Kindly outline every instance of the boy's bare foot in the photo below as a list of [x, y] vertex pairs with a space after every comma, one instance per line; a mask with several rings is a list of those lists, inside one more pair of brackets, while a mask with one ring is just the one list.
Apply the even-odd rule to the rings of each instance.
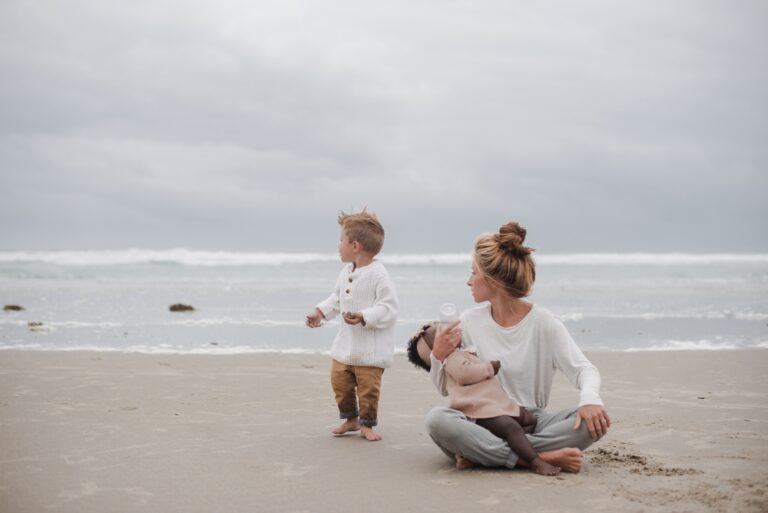
[[562, 468], [550, 464], [545, 461], [540, 457], [538, 457], [530, 463], [531, 469], [534, 472], [541, 475], [550, 476], [555, 476], [559, 474]]
[[577, 473], [581, 470], [582, 462], [582, 452], [577, 448], [565, 448], [559, 450], [540, 452], [539, 457], [546, 462], [557, 467], [559, 467], [566, 472]]
[[360, 426], [357, 420], [348, 419], [340, 425], [331, 431], [334, 435], [339, 436], [343, 435], [348, 432], [352, 432], [360, 430]]
[[456, 452], [455, 456], [456, 466], [457, 470], [463, 470], [475, 467], [477, 465], [473, 462], [465, 458], [460, 454]]
[[361, 435], [367, 439], [365, 440], [372, 441], [378, 441], [383, 438], [376, 432], [375, 432], [373, 428], [368, 426], [361, 426]]

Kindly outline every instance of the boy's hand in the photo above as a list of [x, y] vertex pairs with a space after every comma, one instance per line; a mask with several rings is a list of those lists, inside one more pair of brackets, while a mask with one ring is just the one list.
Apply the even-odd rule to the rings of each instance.
[[356, 312], [358, 313], [346, 312], [343, 314], [343, 318], [346, 323], [352, 325], [362, 324], [365, 327], [365, 323], [362, 313]]
[[497, 361], [491, 361], [490, 363], [492, 364], [494, 371], [494, 375], [498, 374], [501, 365], [500, 361], [496, 360]]
[[322, 321], [325, 317], [323, 313], [318, 309], [316, 308], [312, 313], [306, 316], [305, 324], [311, 328], [319, 327], [321, 325]]

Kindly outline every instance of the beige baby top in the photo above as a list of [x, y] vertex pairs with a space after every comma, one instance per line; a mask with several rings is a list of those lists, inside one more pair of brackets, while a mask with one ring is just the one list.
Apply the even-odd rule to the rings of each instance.
[[472, 348], [464, 349], [458, 348], [444, 360], [443, 365], [445, 372], [447, 392], [451, 400], [450, 407], [461, 411], [469, 418], [489, 418], [502, 415], [519, 416], [520, 412], [518, 403], [509, 397], [504, 391], [495, 375], [492, 364], [488, 361], [481, 360], [471, 352]]

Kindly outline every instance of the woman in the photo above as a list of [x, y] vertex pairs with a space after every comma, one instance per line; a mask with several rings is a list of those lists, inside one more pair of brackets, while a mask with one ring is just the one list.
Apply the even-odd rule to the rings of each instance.
[[[446, 396], [445, 377], [442, 362], [458, 345], [475, 346], [480, 359], [502, 361], [498, 376], [505, 391], [522, 405], [533, 412], [537, 419], [536, 429], [528, 436], [533, 447], [544, 461], [570, 472], [579, 472], [583, 458], [580, 452], [605, 434], [610, 426], [610, 419], [599, 396], [600, 374], [578, 348], [562, 323], [546, 310], [522, 299], [529, 294], [535, 279], [535, 267], [531, 254], [534, 250], [523, 245], [527, 230], [513, 222], [501, 227], [498, 233], [481, 235], [475, 242], [471, 277], [467, 280], [475, 302], [489, 304], [464, 311], [459, 322], [436, 335], [431, 357], [430, 377], [440, 392]], [[459, 411], [437, 406], [429, 412], [426, 421], [428, 432], [437, 445], [456, 462], [458, 468], [472, 467], [472, 462], [487, 466], [505, 466], [512, 468], [523, 463], [504, 441], [468, 419]], [[545, 411], [556, 369], [562, 371], [573, 385], [581, 391], [578, 408], [551, 413]]]

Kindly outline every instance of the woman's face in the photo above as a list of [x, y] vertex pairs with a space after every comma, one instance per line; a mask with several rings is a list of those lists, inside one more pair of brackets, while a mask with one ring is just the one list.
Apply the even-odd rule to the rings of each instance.
[[490, 300], [494, 293], [494, 291], [481, 274], [475, 262], [473, 262], [470, 276], [466, 284], [471, 288], [471, 292], [475, 302], [478, 303]]

